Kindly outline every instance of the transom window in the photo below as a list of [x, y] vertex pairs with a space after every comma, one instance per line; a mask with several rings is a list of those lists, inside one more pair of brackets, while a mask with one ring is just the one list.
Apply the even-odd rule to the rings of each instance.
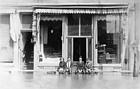
[[90, 15], [68, 15], [68, 36], [91, 36], [92, 34], [92, 16]]

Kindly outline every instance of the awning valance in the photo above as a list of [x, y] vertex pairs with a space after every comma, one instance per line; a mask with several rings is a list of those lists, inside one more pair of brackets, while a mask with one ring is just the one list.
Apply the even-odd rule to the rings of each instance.
[[127, 8], [104, 8], [96, 9], [98, 8], [94, 9], [35, 9], [35, 11], [33, 12], [38, 13], [43, 13], [58, 14], [116, 14], [119, 13], [117, 14], [122, 13], [127, 13]]

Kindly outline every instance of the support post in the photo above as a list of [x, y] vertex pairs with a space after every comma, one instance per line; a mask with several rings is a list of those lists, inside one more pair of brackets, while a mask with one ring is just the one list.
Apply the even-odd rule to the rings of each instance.
[[138, 52], [136, 44], [133, 49], [134, 49], [134, 62], [133, 73], [133, 77], [138, 77], [139, 72], [139, 68], [138, 64], [139, 66], [138, 61]]
[[34, 60], [33, 58], [34, 64], [34, 70], [38, 69], [37, 68], [37, 66], [36, 68], [37, 64], [36, 60], [38, 59], [37, 52], [37, 26], [36, 28], [37, 24], [37, 18], [35, 13], [33, 13], [33, 17], [32, 28], [32, 32], [34, 45]]
[[20, 68], [20, 66], [19, 63], [20, 65], [19, 60], [19, 56], [18, 45], [18, 41], [17, 41], [15, 42], [14, 43], [14, 66], [15, 70], [19, 70]]
[[39, 56], [41, 52], [40, 51], [40, 14], [33, 13], [33, 17], [32, 30], [33, 39], [34, 45], [34, 70], [37, 70], [39, 68], [37, 66], [39, 62]]

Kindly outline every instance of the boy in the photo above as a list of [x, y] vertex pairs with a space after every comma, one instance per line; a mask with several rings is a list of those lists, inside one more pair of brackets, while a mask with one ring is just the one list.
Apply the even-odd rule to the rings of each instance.
[[88, 58], [85, 65], [85, 69], [86, 73], [91, 73], [92, 71], [92, 64], [90, 60]]
[[59, 66], [57, 70], [59, 73], [65, 73], [66, 65], [66, 64], [63, 58], [60, 58]]
[[71, 72], [72, 63], [70, 58], [68, 58], [66, 63], [67, 69], [66, 71], [70, 74]]
[[77, 71], [76, 69], [75, 73], [84, 73], [85, 72], [84, 69], [84, 62], [82, 60], [82, 56], [81, 58], [80, 56], [79, 61], [77, 64]]

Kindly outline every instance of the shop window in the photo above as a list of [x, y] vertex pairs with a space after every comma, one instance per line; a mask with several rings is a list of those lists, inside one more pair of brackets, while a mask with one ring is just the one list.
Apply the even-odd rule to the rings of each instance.
[[105, 20], [99, 20], [97, 21], [98, 31], [98, 63], [103, 63], [104, 65], [104, 63], [108, 64], [112, 63], [110, 64], [115, 63], [120, 63], [120, 58], [121, 42], [121, 35], [119, 27], [120, 27], [119, 24], [119, 18], [113, 17], [115, 18], [109, 18], [111, 19], [106, 18]]
[[41, 49], [43, 52], [44, 57], [47, 58], [57, 58], [62, 57], [62, 21], [42, 21], [40, 22], [41, 30], [41, 35], [42, 33], [41, 38], [42, 49]]
[[32, 14], [23, 14], [22, 17], [22, 27], [27, 29], [31, 29], [32, 27]]

